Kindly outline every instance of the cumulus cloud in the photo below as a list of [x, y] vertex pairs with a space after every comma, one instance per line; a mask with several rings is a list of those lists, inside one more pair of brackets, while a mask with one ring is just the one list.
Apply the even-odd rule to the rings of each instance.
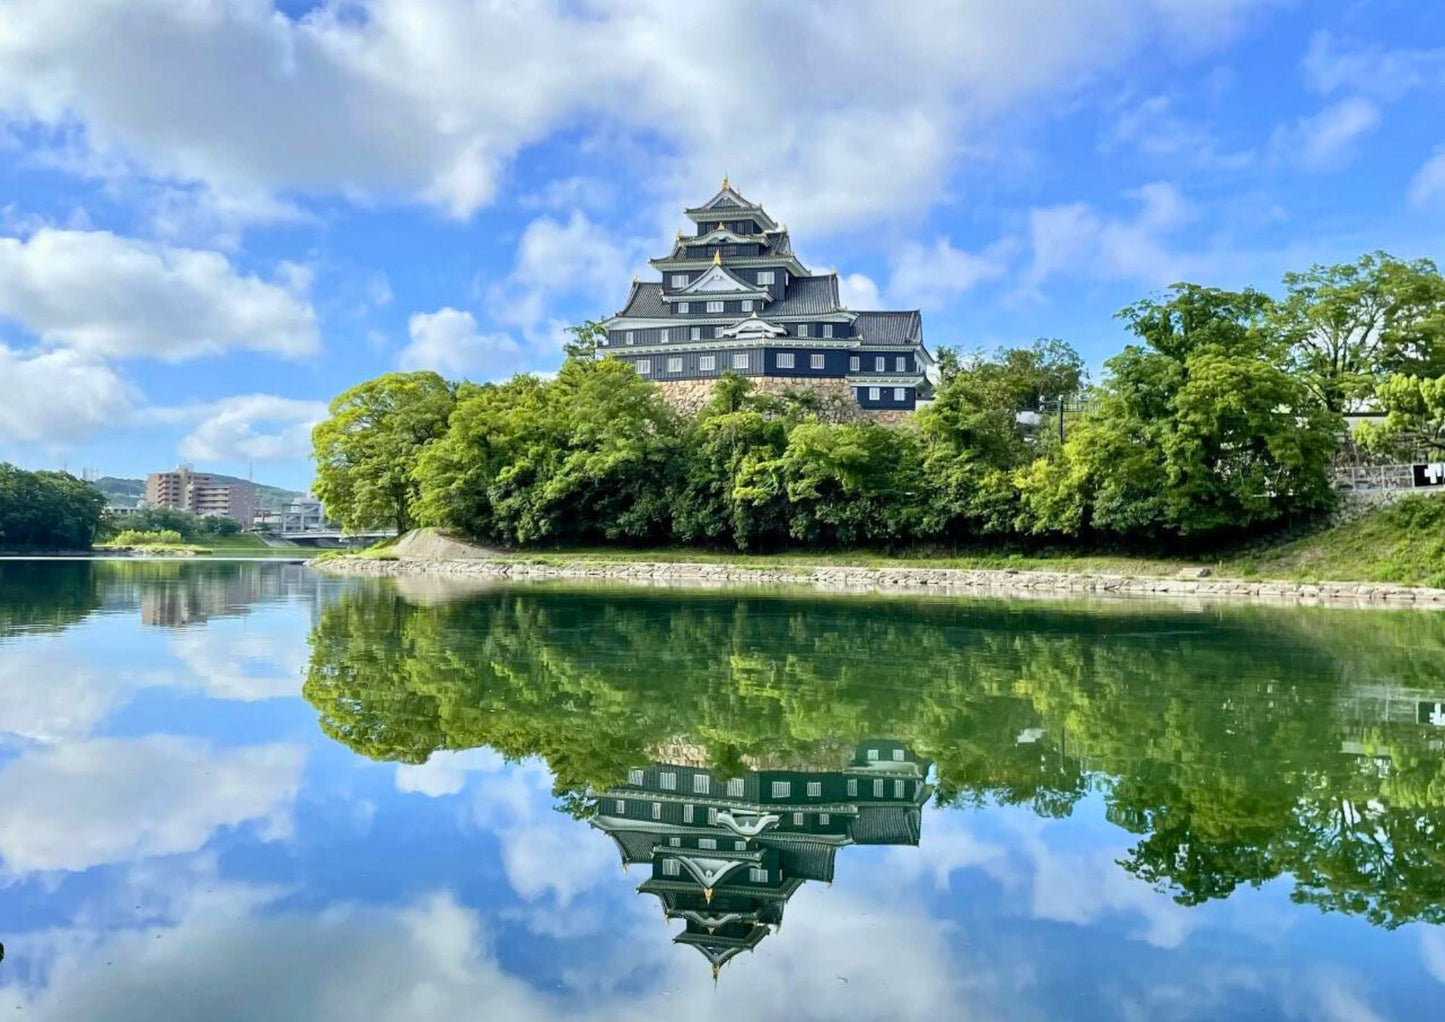
[[1306, 170], [1318, 171], [1337, 168], [1348, 162], [1357, 153], [1359, 141], [1376, 130], [1381, 122], [1381, 111], [1372, 101], [1359, 97], [1350, 97], [1325, 108], [1312, 116], [1301, 118], [1292, 125], [1276, 131], [1273, 138], [1274, 149], [1283, 158], [1293, 161]]
[[506, 332], [482, 333], [471, 313], [447, 306], [433, 313], [419, 313], [411, 316], [408, 325], [410, 342], [398, 355], [398, 366], [404, 370], [432, 370], [447, 376], [465, 376], [476, 379], [492, 379], [509, 375], [517, 368], [518, 344]]
[[877, 284], [869, 277], [860, 273], [853, 273], [839, 276], [839, 288], [841, 303], [847, 308], [857, 311], [878, 309], [882, 307], [881, 297]]
[[43, 228], [25, 239], [0, 237], [0, 317], [12, 319], [48, 347], [67, 348], [91, 358], [149, 357], [177, 361], [239, 348], [294, 358], [315, 352], [319, 344], [314, 313], [306, 299], [289, 288], [238, 273], [226, 258], [217, 252], [153, 245], [105, 232]]
[[[1198, 52], [1224, 43], [1265, 0], [1047, 0], [1024, 7], [1008, 0], [932, 0], [899, 8], [859, 4], [842, 20], [827, 2], [679, 5], [662, 0], [578, 6], [549, 0], [483, 5], [464, 0], [365, 0], [288, 18], [265, 0], [216, 0], [201, 4], [154, 0], [11, 0], [0, 48], [0, 110], [50, 130], [76, 170], [112, 177], [131, 175], [176, 182], [263, 218], [277, 214], [279, 196], [309, 194], [420, 201], [462, 218], [495, 199], [509, 163], [521, 150], [560, 129], [589, 123], [600, 137], [657, 140], [668, 154], [643, 175], [651, 195], [679, 198], [726, 167], [793, 214], [800, 228], [818, 230], [927, 205], [938, 193], [961, 146], [987, 138], [987, 120], [1029, 99], [1072, 91], [1159, 40]], [[753, 61], [746, 76], [727, 63], [699, 60], [695, 40], [705, 37], [718, 52], [750, 53], [764, 35], [789, 59]], [[739, 124], [748, 125], [748, 146], [736, 145]]]
[[113, 426], [128, 416], [139, 395], [112, 367], [85, 355], [67, 350], [26, 354], [0, 345], [0, 380], [4, 380], [4, 400], [0, 402], [0, 440], [62, 444], [77, 441], [105, 427]]
[[160, 735], [136, 739], [93, 739], [32, 748], [0, 768], [0, 860], [11, 873], [47, 870], [81, 871], [102, 864], [199, 850], [218, 828], [253, 822], [276, 834], [289, 825], [289, 811], [298, 790], [305, 754], [299, 747], [279, 744], [220, 750], [198, 740]]
[[1037, 208], [1031, 212], [1029, 233], [1032, 258], [1024, 279], [1034, 287], [1056, 275], [1072, 275], [1107, 280], [1135, 280], [1159, 286], [1181, 278], [1184, 260], [1167, 245], [1170, 235], [1193, 218], [1193, 211], [1174, 186], [1159, 181], [1129, 194], [1140, 206], [1134, 217], [1108, 216], [1087, 202]]
[[1408, 196], [1412, 204], [1419, 206], [1431, 205], [1445, 201], [1445, 148], [1434, 154], [1413, 176], [1409, 185]]
[[474, 773], [496, 774], [502, 771], [506, 764], [498, 753], [486, 748], [457, 751], [440, 751], [433, 753], [425, 764], [402, 764], [397, 767], [395, 782], [398, 791], [421, 794], [435, 798], [459, 793], [465, 788], [468, 777]]
[[981, 254], [956, 249], [948, 238], [938, 238], [931, 247], [911, 242], [900, 249], [893, 262], [889, 285], [890, 297], [906, 305], [935, 306], [972, 289], [982, 282], [1003, 276], [1006, 266], [1004, 255], [1007, 245], [997, 245]]
[[201, 407], [180, 410], [181, 414], [199, 414], [204, 416], [191, 432], [180, 441], [177, 449], [182, 458], [192, 461], [275, 461], [305, 457], [309, 451], [311, 430], [327, 415], [325, 402], [297, 400], [262, 394], [228, 397]]

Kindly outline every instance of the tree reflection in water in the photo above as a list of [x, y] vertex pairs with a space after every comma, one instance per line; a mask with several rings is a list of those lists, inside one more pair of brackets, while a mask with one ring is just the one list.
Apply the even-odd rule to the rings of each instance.
[[[1287, 875], [1296, 900], [1394, 927], [1410, 921], [1445, 922], [1445, 735], [1421, 708], [1445, 699], [1445, 614], [1215, 606], [1194, 612], [1149, 603], [1061, 604], [695, 594], [641, 590], [502, 589], [435, 605], [414, 605], [380, 584], [356, 588], [320, 609], [305, 692], [328, 735], [374, 759], [421, 764], [435, 751], [489, 746], [509, 758], [542, 757], [554, 773], [561, 808], [614, 835], [625, 861], [652, 864], [646, 884], [714, 962], [756, 941], [782, 910], [757, 892], [830, 875], [836, 848], [859, 839], [869, 798], [849, 796], [848, 779], [869, 780], [869, 742], [907, 766], [886, 777], [885, 800], [900, 816], [868, 833], [890, 843], [917, 843], [919, 803], [930, 796], [939, 806], [1022, 805], [1045, 817], [1068, 817], [1085, 793], [1098, 793], [1110, 822], [1138, 837], [1119, 866], [1191, 906]], [[773, 780], [794, 785], [775, 797]]]

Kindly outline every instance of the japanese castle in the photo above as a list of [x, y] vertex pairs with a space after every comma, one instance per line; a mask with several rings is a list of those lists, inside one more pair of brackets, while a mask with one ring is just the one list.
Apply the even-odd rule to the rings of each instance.
[[832, 882], [837, 849], [850, 845], [918, 845], [922, 807], [931, 790], [925, 780], [932, 763], [920, 760], [902, 744], [889, 739], [860, 742], [851, 761], [826, 770], [761, 769], [740, 777], [723, 778], [705, 768], [696, 755], [684, 763], [663, 763], [630, 770], [627, 783], [597, 794], [591, 825], [609, 835], [617, 845], [624, 868], [639, 864], [650, 871], [638, 891], [658, 897], [665, 919], [684, 923], [674, 942], [695, 947], [709, 961], [715, 978], [722, 966], [781, 927], [784, 906], [807, 880]]
[[752, 379], [761, 391], [808, 390], [838, 398], [856, 414], [882, 418], [911, 411], [932, 396], [929, 373], [935, 362], [923, 344], [921, 314], [914, 311], [856, 311], [842, 306], [837, 273], [813, 274], [794, 256], [787, 228], [737, 192], [725, 178], [719, 191], [703, 205], [683, 211], [696, 227], [693, 236], [678, 235], [671, 254], [649, 261], [662, 275], [661, 281], [634, 281], [625, 308], [603, 322], [607, 353], [632, 363], [638, 373], [663, 385], [672, 401], [697, 406], [706, 401], [716, 378], [727, 371]]

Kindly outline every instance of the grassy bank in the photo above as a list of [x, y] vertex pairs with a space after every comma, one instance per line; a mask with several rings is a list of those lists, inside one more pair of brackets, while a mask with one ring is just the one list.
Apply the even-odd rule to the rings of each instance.
[[[1445, 587], [1445, 495], [1413, 496], [1344, 524], [1203, 557], [1173, 557], [1114, 552], [1081, 552], [1075, 549], [1037, 550], [1024, 553], [995, 548], [921, 550], [887, 554], [871, 550], [795, 551], [761, 554], [670, 547], [645, 549], [589, 548], [501, 552], [495, 557], [543, 564], [660, 562], [719, 563], [762, 568], [790, 565], [1040, 570], [1092, 574], [1118, 574], [1138, 576], [1173, 576], [1186, 569], [1208, 568], [1217, 577], [1301, 582], [1352, 581]], [[398, 556], [394, 539], [357, 554], [328, 553], [323, 556], [356, 556], [389, 559]]]
[[118, 552], [133, 550], [140, 551], [146, 556], [209, 556], [233, 558], [256, 558], [309, 559], [321, 552], [314, 548], [302, 547], [271, 547], [258, 537], [248, 533], [228, 536], [207, 536], [203, 542], [174, 544], [149, 544], [138, 546], [99, 543], [94, 548], [97, 553]]

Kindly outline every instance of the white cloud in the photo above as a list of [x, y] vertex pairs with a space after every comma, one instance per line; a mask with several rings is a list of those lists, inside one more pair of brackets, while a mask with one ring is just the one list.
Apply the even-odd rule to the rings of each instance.
[[1292, 126], [1279, 128], [1274, 135], [1271, 143], [1277, 154], [1298, 164], [1306, 170], [1318, 171], [1337, 168], [1348, 162], [1357, 152], [1357, 143], [1379, 127], [1381, 120], [1380, 110], [1372, 101], [1359, 97], [1350, 97], [1323, 109], [1314, 115], [1298, 119]]
[[[284, 213], [286, 195], [321, 195], [422, 201], [462, 218], [495, 199], [508, 164], [522, 149], [558, 130], [585, 123], [599, 139], [656, 140], [667, 154], [640, 175], [645, 195], [681, 197], [726, 168], [810, 231], [921, 208], [936, 200], [960, 151], [987, 140], [990, 119], [1041, 96], [1073, 93], [1162, 38], [1176, 52], [1200, 53], [1227, 42], [1267, 0], [1045, 0], [1026, 6], [1007, 0], [934, 0], [901, 6], [856, 5], [845, 20], [824, 0], [778, 5], [762, 0], [720, 5], [680, 5], [663, 0], [578, 6], [541, 0], [497, 5], [458, 0], [380, 0], [324, 6], [302, 18], [287, 18], [265, 0], [215, 0], [202, 4], [147, 0], [11, 0], [0, 46], [0, 110], [53, 131], [53, 144], [76, 170], [111, 178], [135, 175], [181, 184], [262, 219]], [[752, 61], [743, 76], [729, 62], [698, 59], [700, 37], [719, 53], [753, 53], [760, 37], [789, 59]], [[738, 146], [738, 125], [747, 125], [747, 145]]]
[[44, 870], [80, 871], [102, 864], [199, 850], [219, 827], [261, 822], [268, 833], [281, 833], [289, 824], [289, 810], [298, 790], [305, 752], [283, 744], [220, 750], [200, 741], [160, 735], [136, 739], [95, 739], [31, 748], [0, 769], [0, 859], [11, 873]]
[[290, 358], [311, 354], [320, 347], [314, 312], [302, 293], [240, 273], [217, 252], [153, 245], [103, 232], [42, 228], [26, 239], [0, 238], [0, 317], [13, 319], [48, 347], [67, 348], [92, 358], [152, 357], [172, 362], [241, 348]]
[[[0, 345], [0, 380], [4, 380], [4, 399], [0, 401], [0, 439], [61, 445], [82, 439], [99, 430], [114, 426], [127, 417], [139, 395], [108, 365], [78, 353], [66, 350], [27, 354]], [[0, 280], [0, 291], [6, 285]]]
[[1200, 124], [1191, 122], [1175, 112], [1173, 97], [1157, 94], [1139, 101], [1122, 103], [1101, 139], [1101, 149], [1107, 153], [1125, 146], [1146, 156], [1172, 160], [1183, 159], [1194, 166], [1209, 170], [1237, 170], [1253, 162], [1253, 154], [1247, 151], [1226, 151], [1212, 131]]
[[484, 380], [507, 376], [516, 370], [519, 345], [506, 333], [481, 333], [471, 313], [444, 306], [434, 313], [419, 313], [411, 316], [408, 325], [410, 342], [398, 355], [398, 366], [404, 370], [432, 370], [448, 376], [465, 376]]
[[860, 272], [839, 276], [839, 289], [841, 302], [844, 307], [855, 311], [880, 309], [882, 305], [878, 286], [872, 279]]
[[909, 306], [936, 306], [972, 289], [982, 282], [1002, 277], [1006, 268], [1005, 255], [1009, 245], [997, 245], [982, 253], [973, 253], [956, 249], [947, 238], [938, 238], [930, 248], [914, 242], [903, 246], [894, 259], [889, 284], [890, 298]]
[[1397, 99], [1416, 89], [1445, 85], [1445, 47], [1430, 49], [1417, 48], [1341, 47], [1328, 31], [1314, 33], [1302, 62], [1306, 82], [1316, 91], [1326, 94], [1345, 91], [1369, 96], [1388, 101]]
[[1408, 191], [1409, 200], [1416, 206], [1426, 206], [1445, 200], [1445, 149], [1441, 149], [1422, 165], [1412, 178]]
[[1168, 236], [1193, 218], [1193, 211], [1173, 185], [1155, 182], [1130, 194], [1141, 204], [1138, 214], [1131, 218], [1106, 216], [1086, 202], [1034, 209], [1030, 218], [1031, 263], [1025, 277], [1029, 285], [1037, 286], [1054, 275], [1073, 275], [1106, 280], [1138, 280], [1155, 286], [1170, 283], [1182, 277], [1186, 260], [1168, 247]]
[[304, 401], [262, 394], [233, 396], [181, 412], [204, 414], [204, 419], [178, 443], [178, 453], [188, 461], [275, 461], [305, 457], [309, 453], [311, 431], [327, 414], [325, 402]]
[[421, 794], [435, 798], [459, 793], [465, 788], [468, 777], [473, 773], [495, 774], [503, 770], [506, 764], [498, 753], [486, 748], [457, 751], [440, 751], [433, 753], [426, 763], [418, 765], [402, 764], [397, 767], [395, 784], [398, 791]]

